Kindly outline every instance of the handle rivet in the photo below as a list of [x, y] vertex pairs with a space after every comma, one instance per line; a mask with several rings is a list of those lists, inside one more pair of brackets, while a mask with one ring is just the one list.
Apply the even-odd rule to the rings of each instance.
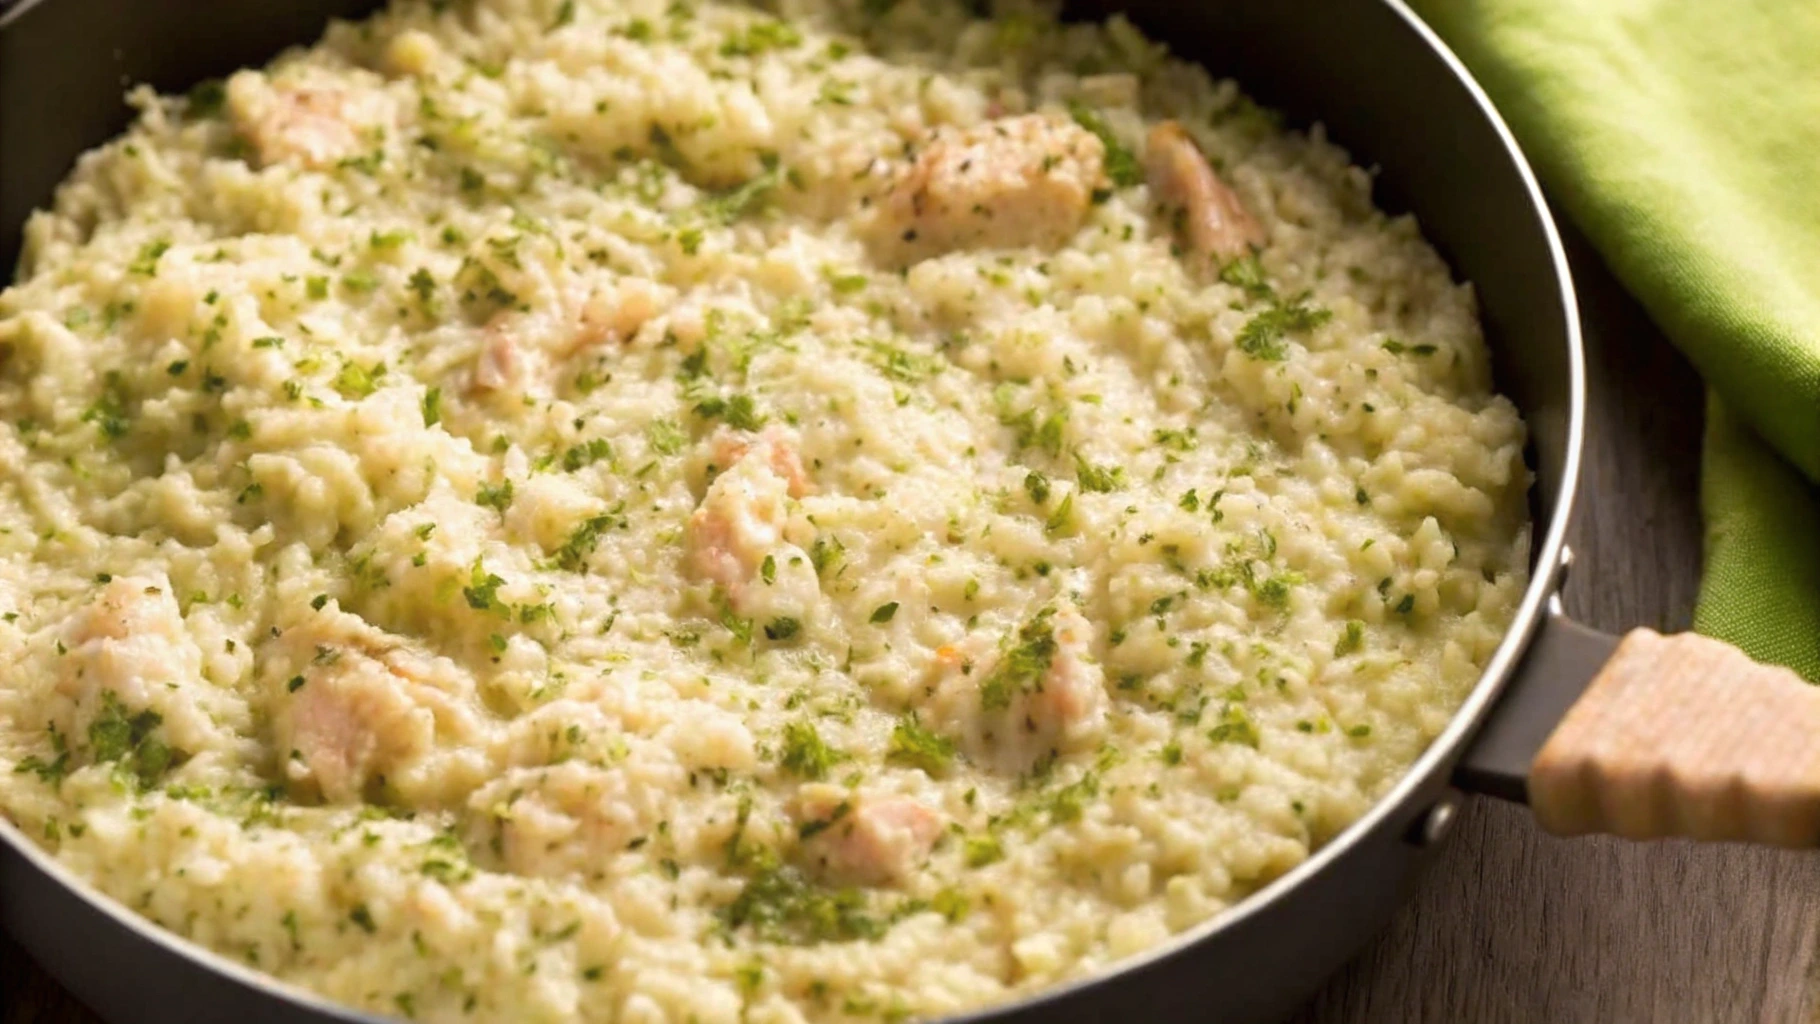
[[1461, 797], [1458, 792], [1449, 790], [1427, 812], [1413, 832], [1417, 846], [1428, 847], [1438, 844], [1451, 830], [1457, 820], [1461, 804]]

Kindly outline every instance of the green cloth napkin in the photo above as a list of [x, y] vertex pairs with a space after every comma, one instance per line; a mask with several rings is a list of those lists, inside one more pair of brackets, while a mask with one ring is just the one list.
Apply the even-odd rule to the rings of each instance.
[[1695, 627], [1820, 682], [1820, 117], [1820, 2], [1797, 0], [1413, 0], [1419, 11], [1471, 68], [1513, 128], [1553, 198], [1597, 246], [1609, 265], [1705, 377], [1711, 391], [1702, 487], [1708, 550]]

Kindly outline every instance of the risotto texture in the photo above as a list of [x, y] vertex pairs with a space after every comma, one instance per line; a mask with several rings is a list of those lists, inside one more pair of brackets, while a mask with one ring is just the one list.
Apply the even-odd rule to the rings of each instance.
[[1501, 638], [1526, 582], [1524, 425], [1492, 386], [1470, 287], [1456, 283], [1411, 222], [1373, 209], [1369, 177], [1317, 131], [1299, 133], [1119, 21], [1075, 25], [1015, 4], [984, 18], [949, 0], [782, 0], [768, 9], [686, 0], [401, 0], [366, 23], [332, 25], [322, 43], [176, 97], [135, 94], [141, 117], [125, 136], [88, 155], [28, 230], [21, 272], [0, 306], [0, 811], [64, 863], [149, 920], [285, 980], [369, 1011], [431, 1021], [757, 1023], [924, 1018], [1002, 1002], [1098, 970], [1208, 919], [1303, 860], [1382, 796], [1446, 724]]

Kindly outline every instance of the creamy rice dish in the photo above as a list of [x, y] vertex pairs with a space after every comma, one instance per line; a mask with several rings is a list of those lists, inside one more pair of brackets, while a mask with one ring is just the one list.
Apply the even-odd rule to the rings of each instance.
[[1406, 219], [1373, 209], [1369, 177], [1316, 130], [1301, 134], [1118, 20], [1078, 25], [1015, 2], [983, 16], [950, 0], [784, 0], [768, 9], [693, 0], [400, 0], [366, 23], [333, 25], [319, 44], [175, 97], [135, 94], [142, 116], [125, 136], [88, 155], [29, 230], [18, 280], [0, 302], [0, 811], [58, 859], [149, 920], [286, 981], [377, 1013], [431, 1021], [795, 1022], [922, 1018], [986, 1006], [1093, 973], [1210, 918], [1306, 858], [1383, 795], [1451, 718], [1500, 640], [1526, 585], [1524, 424], [1493, 388], [1473, 300]]

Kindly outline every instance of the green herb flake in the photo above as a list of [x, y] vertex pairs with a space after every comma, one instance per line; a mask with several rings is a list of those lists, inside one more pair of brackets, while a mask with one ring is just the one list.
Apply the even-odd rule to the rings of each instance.
[[681, 451], [688, 441], [688, 436], [677, 423], [669, 420], [655, 420], [646, 427], [646, 437], [652, 448], [657, 454], [667, 456], [674, 455]]
[[998, 664], [980, 685], [981, 707], [986, 710], [1007, 709], [1016, 695], [1039, 688], [1043, 677], [1050, 668], [1058, 648], [1054, 635], [1054, 608], [1045, 608], [1021, 626]]
[[785, 725], [780, 766], [787, 772], [798, 777], [812, 780], [824, 778], [831, 766], [845, 759], [845, 755], [827, 745], [813, 724], [806, 722], [792, 722]]
[[722, 419], [730, 426], [741, 430], [756, 431], [766, 423], [767, 417], [757, 411], [753, 399], [744, 393], [737, 393], [724, 398], [713, 397], [699, 401], [694, 407], [694, 412], [704, 420]]
[[116, 763], [121, 771], [144, 788], [150, 788], [163, 776], [177, 758], [177, 753], [152, 733], [162, 724], [162, 716], [151, 710], [132, 712], [112, 690], [103, 692], [103, 707], [90, 724], [87, 734], [92, 757], [96, 763]]
[[210, 119], [219, 116], [223, 110], [227, 99], [225, 84], [221, 79], [208, 79], [194, 85], [186, 95], [185, 117], [192, 120]]
[[1024, 479], [1024, 487], [1032, 502], [1039, 506], [1045, 505], [1051, 493], [1051, 483], [1045, 475], [1036, 471], [1030, 471]]
[[352, 400], [364, 399], [374, 393], [378, 388], [378, 380], [387, 372], [384, 362], [374, 364], [370, 367], [364, 367], [354, 362], [348, 362], [342, 365], [333, 382], [334, 389], [345, 398]]
[[129, 264], [128, 272], [135, 275], [151, 277], [156, 276], [159, 260], [171, 247], [171, 243], [167, 240], [160, 239], [147, 244], [141, 248], [133, 261]]
[[787, 865], [766, 866], [751, 877], [734, 900], [717, 912], [722, 924], [730, 930], [749, 928], [763, 941], [797, 945], [876, 939], [884, 934], [887, 924], [869, 912], [864, 894], [854, 889], [834, 889], [815, 884], [794, 867]]
[[1232, 743], [1257, 748], [1261, 737], [1243, 709], [1233, 704], [1227, 704], [1222, 710], [1219, 723], [1209, 732], [1209, 738], [1216, 743]]
[[567, 448], [562, 458], [562, 466], [565, 471], [572, 473], [599, 462], [612, 460], [613, 455], [611, 445], [606, 439], [598, 438]]
[[1346, 621], [1342, 635], [1335, 643], [1333, 650], [1334, 657], [1342, 657], [1360, 650], [1363, 645], [1365, 623], [1360, 620], [1355, 619]]
[[913, 714], [897, 721], [890, 739], [887, 754], [888, 760], [918, 768], [931, 775], [938, 775], [946, 771], [953, 761], [955, 750], [954, 744], [947, 738], [921, 725]]
[[869, 620], [872, 625], [889, 623], [894, 617], [899, 608], [899, 602], [890, 602], [876, 608], [872, 613]]
[[709, 223], [722, 226], [729, 225], [759, 208], [762, 202], [781, 180], [775, 168], [764, 172], [731, 190], [711, 197], [700, 204], [698, 213]]
[[1046, 532], [1050, 534], [1057, 534], [1068, 528], [1072, 522], [1074, 495], [1070, 493], [1065, 495], [1062, 501], [1046, 520], [1045, 525]]
[[752, 57], [774, 50], [793, 48], [802, 42], [802, 35], [796, 28], [785, 22], [772, 19], [761, 19], [748, 24], [743, 30], [733, 33], [722, 44], [719, 51], [723, 57]]
[[1219, 271], [1219, 281], [1241, 289], [1252, 299], [1275, 301], [1275, 291], [1268, 282], [1260, 261], [1255, 254], [1247, 254], [1224, 265]]
[[1134, 153], [1119, 139], [1101, 114], [1086, 105], [1076, 102], [1069, 105], [1070, 114], [1079, 125], [1099, 138], [1104, 148], [1103, 169], [1116, 188], [1132, 187], [1143, 182], [1144, 174]]
[[479, 505], [492, 508], [503, 514], [510, 506], [514, 497], [514, 484], [509, 478], [497, 485], [481, 484], [474, 500]]
[[968, 868], [981, 868], [1003, 859], [1003, 848], [997, 837], [988, 833], [977, 836], [967, 836], [963, 842], [963, 856]]
[[1286, 304], [1277, 304], [1253, 316], [1241, 329], [1235, 342], [1239, 350], [1256, 359], [1267, 361], [1281, 361], [1288, 356], [1287, 340], [1290, 336], [1314, 330], [1332, 318], [1332, 311], [1308, 306], [1299, 300]]
[[1075, 457], [1078, 484], [1082, 492], [1090, 493], [1110, 493], [1123, 487], [1125, 474], [1123, 467], [1097, 467], [1091, 464], [1078, 453]]
[[509, 615], [509, 608], [498, 598], [497, 591], [507, 581], [485, 569], [481, 559], [477, 558], [471, 567], [469, 584], [462, 589], [462, 593], [469, 607], [479, 611], [488, 611], [501, 615]]

